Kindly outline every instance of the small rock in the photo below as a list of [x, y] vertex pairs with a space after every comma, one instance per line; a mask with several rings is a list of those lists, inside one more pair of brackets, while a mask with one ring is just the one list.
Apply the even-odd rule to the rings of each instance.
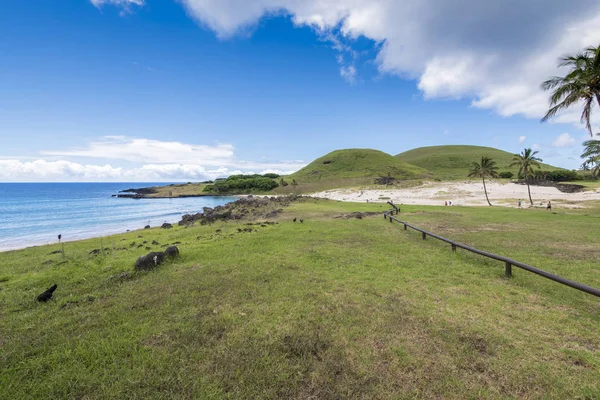
[[147, 246], [144, 248], [147, 250], [151, 250], [151, 247]]
[[149, 225], [147, 225], [143, 228], [145, 229], [149, 229], [152, 227]]
[[165, 249], [164, 254], [165, 258], [175, 258], [179, 256], [179, 251], [177, 246], [170, 246]]
[[151, 244], [154, 245], [159, 245], [160, 243], [155, 240], [153, 240]]
[[163, 223], [161, 226], [162, 229], [169, 229], [173, 227], [170, 223]]
[[152, 252], [140, 257], [137, 260], [135, 264], [135, 270], [149, 270], [154, 268], [161, 264], [164, 260], [164, 254], [161, 252]]

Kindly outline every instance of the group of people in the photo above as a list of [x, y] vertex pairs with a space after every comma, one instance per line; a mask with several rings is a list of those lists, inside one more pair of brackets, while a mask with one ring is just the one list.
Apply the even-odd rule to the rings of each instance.
[[452, 206], [452, 202], [450, 201], [445, 201], [445, 204], [443, 205], [448, 206]]
[[[552, 208], [551, 201], [548, 201], [546, 207], [547, 210], [551, 210]], [[522, 208], [522, 201], [519, 199], [517, 203], [518, 208]], [[541, 206], [544, 203], [540, 203]]]

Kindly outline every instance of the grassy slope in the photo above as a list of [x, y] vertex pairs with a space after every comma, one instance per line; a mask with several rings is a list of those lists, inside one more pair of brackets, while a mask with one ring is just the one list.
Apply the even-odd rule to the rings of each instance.
[[[423, 147], [411, 150], [399, 154], [394, 157], [406, 162], [424, 168], [434, 173], [435, 177], [442, 180], [457, 179], [466, 179], [469, 169], [469, 165], [473, 162], [479, 162], [482, 156], [487, 156], [492, 158], [496, 163], [499, 168], [499, 172], [506, 171], [510, 171], [517, 175], [518, 168], [508, 166], [512, 163], [514, 155], [508, 152], [490, 147], [459, 145], [447, 145], [445, 146], [439, 146]], [[546, 164], [542, 164], [540, 169], [547, 170], [560, 169]]]
[[[156, 229], [133, 232], [102, 239], [105, 247], [127, 247], [94, 257], [87, 252], [100, 246], [100, 238], [66, 244], [67, 262], [59, 265], [61, 255], [48, 255], [57, 245], [3, 253], [0, 274], [0, 398], [311, 398], [555, 398], [600, 398], [600, 340], [598, 299], [515, 268], [513, 280], [503, 279], [503, 265], [461, 252], [452, 253], [447, 245], [432, 240], [422, 241], [418, 233], [408, 232], [378, 216], [361, 220], [331, 219], [342, 212], [384, 210], [382, 205], [311, 201], [286, 208], [279, 225], [260, 227], [253, 233], [237, 233], [243, 224], [230, 223], [166, 230]], [[559, 211], [555, 215], [544, 211], [494, 208], [404, 207], [400, 217], [486, 250], [504, 254], [599, 288], [597, 241], [600, 229], [598, 210]], [[128, 244], [156, 240], [162, 243], [181, 242], [182, 259], [151, 272], [120, 277], [122, 272], [131, 272], [135, 257], [147, 251]], [[32, 301], [43, 288], [59, 283], [55, 299], [46, 305]], [[290, 222], [295, 215], [306, 219], [304, 224]]]
[[279, 188], [281, 192], [289, 191], [306, 192], [343, 187], [373, 185], [376, 178], [389, 175], [401, 180], [411, 180], [431, 177], [430, 173], [424, 169], [401, 161], [388, 154], [381, 151], [369, 149], [345, 149], [331, 152], [315, 160], [305, 167], [284, 179], [290, 182], [295, 179], [300, 186], [296, 187]]
[[198, 183], [191, 183], [189, 184], [175, 184], [166, 186], [162, 186], [152, 187], [158, 192], [145, 196], [150, 198], [155, 197], [173, 197], [206, 194], [202, 192], [206, 185]]

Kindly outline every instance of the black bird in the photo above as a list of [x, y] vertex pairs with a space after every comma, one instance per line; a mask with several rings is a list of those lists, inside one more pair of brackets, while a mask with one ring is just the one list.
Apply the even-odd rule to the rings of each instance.
[[62, 236], [62, 234], [59, 234], [58, 236], [58, 240], [60, 243]]
[[300, 222], [303, 223], [303, 219], [300, 219]]
[[41, 294], [37, 297], [37, 301], [44, 302], [45, 302], [51, 299], [52, 296], [57, 287], [57, 284], [54, 284], [54, 285]]
[[294, 224], [297, 220], [296, 216], [293, 220]]

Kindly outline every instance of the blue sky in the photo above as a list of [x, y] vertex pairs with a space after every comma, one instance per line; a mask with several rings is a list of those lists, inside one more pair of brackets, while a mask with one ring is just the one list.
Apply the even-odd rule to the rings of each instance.
[[[537, 9], [515, 4], [507, 6], [500, 0], [473, 9], [472, 15], [450, 14], [473, 0], [454, 0], [455, 7], [445, 11], [438, 0], [406, 0], [400, 8], [388, 1], [260, 0], [84, 0], [62, 1], [22, 0], [0, 2], [0, 181], [155, 181], [202, 180], [237, 172], [292, 171], [332, 150], [351, 147], [374, 148], [394, 154], [416, 147], [445, 144], [468, 144], [497, 147], [514, 153], [532, 145], [546, 162], [574, 169], [580, 164], [581, 143], [587, 136], [578, 121], [578, 109], [561, 115], [554, 124], [539, 124], [548, 97], [538, 89], [539, 83], [556, 72], [556, 57], [600, 42], [600, 5], [590, 1], [577, 1], [585, 12], [562, 9], [559, 2], [542, 16]], [[535, 21], [515, 29], [515, 15], [526, 15], [535, 15]]]

